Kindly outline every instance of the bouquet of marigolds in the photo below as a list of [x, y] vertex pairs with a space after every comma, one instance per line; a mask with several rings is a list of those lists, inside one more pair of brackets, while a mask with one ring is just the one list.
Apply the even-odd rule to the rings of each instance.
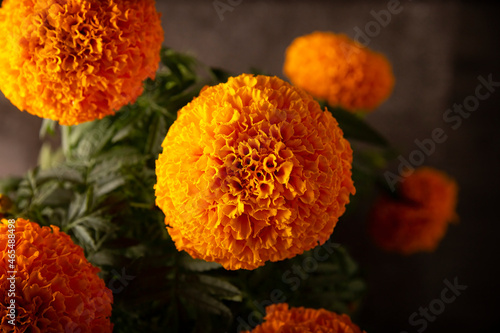
[[193, 58], [162, 46], [164, 33], [153, 0], [4, 0], [0, 12], [0, 90], [16, 107], [44, 119], [40, 134], [42, 140], [60, 136], [60, 148], [45, 142], [40, 152], [39, 165], [21, 178], [2, 179], [0, 183], [0, 325], [3, 332], [362, 332], [354, 322], [366, 288], [361, 271], [342, 245], [330, 240], [338, 220], [376, 188], [380, 194], [369, 217], [369, 229], [379, 247], [404, 254], [433, 250], [445, 234], [448, 223], [456, 221], [457, 184], [444, 173], [431, 168], [408, 165], [397, 174], [383, 170], [397, 152], [362, 118], [389, 97], [395, 82], [388, 59], [341, 34], [315, 32], [295, 39], [286, 51], [283, 72], [290, 81], [257, 73], [232, 74], [204, 65]]

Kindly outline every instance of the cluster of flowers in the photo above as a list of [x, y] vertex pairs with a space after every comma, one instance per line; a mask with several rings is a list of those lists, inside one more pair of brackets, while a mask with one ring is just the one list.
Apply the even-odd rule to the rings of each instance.
[[[157, 204], [165, 214], [165, 224], [178, 250], [184, 250], [194, 257], [220, 263], [227, 269], [254, 269], [270, 261], [278, 261], [295, 256], [324, 243], [330, 236], [355, 190], [352, 178], [352, 149], [332, 114], [323, 110], [313, 97], [352, 111], [371, 111], [389, 96], [395, 81], [387, 58], [365, 48], [343, 35], [317, 32], [295, 40], [287, 50], [284, 71], [294, 86], [276, 77], [243, 74], [217, 86], [205, 87], [197, 98], [180, 110], [162, 145], [163, 151], [156, 163], [157, 182], [155, 189]], [[73, 125], [110, 115], [141, 95], [143, 79], [155, 77], [163, 33], [154, 0], [58, 0], [5, 0], [0, 11], [0, 42], [4, 49], [0, 54], [0, 90], [20, 109], [41, 117], [57, 120], [61, 125]], [[17, 271], [18, 328], [41, 332], [58, 331], [107, 332], [113, 330], [110, 321], [112, 294], [96, 274], [98, 270], [85, 259], [83, 251], [55, 226], [50, 229], [19, 218], [16, 223]], [[407, 253], [433, 249], [445, 231], [447, 222], [453, 219], [456, 196], [456, 185], [444, 175], [426, 169], [407, 178], [400, 188], [397, 200], [385, 196], [376, 204], [372, 226], [374, 237], [382, 247]], [[253, 332], [296, 332], [300, 326], [304, 331], [361, 332], [347, 317], [322, 310], [292, 309], [283, 304], [269, 306], [266, 322]], [[6, 229], [4, 220], [0, 228], [0, 279], [6, 284]], [[5, 318], [7, 297], [0, 292], [0, 316]], [[1, 324], [4, 331], [12, 330], [4, 318]]]

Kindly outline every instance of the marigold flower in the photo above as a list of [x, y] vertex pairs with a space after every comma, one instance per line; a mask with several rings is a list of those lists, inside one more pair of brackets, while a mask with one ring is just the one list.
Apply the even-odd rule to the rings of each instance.
[[37, 116], [57, 120], [64, 125], [72, 125], [100, 118], [112, 114], [126, 104], [134, 101], [143, 91], [142, 83], [147, 77], [154, 78], [159, 62], [161, 44], [163, 40], [163, 32], [154, 0], [22, 0], [4, 0], [0, 12], [0, 44], [2, 48], [0, 55], [0, 89], [15, 106]]
[[[41, 227], [37, 224], [23, 219], [16, 219], [15, 228], [9, 227], [8, 221], [4, 219], [0, 225], [0, 302], [1, 332], [112, 332], [112, 325], [109, 318], [111, 314], [112, 293], [105, 285], [103, 280], [96, 275], [99, 269], [93, 266], [86, 260], [82, 248], [74, 244], [69, 236], [55, 227]], [[8, 321], [13, 319], [8, 316], [11, 300], [15, 300], [16, 315], [14, 327]], [[9, 233], [14, 229], [15, 241], [15, 248], [9, 247]], [[11, 288], [11, 281], [6, 279], [15, 276], [15, 288]], [[16, 254], [14, 262], [9, 262], [12, 258], [12, 254]], [[15, 265], [15, 270], [10, 266]], [[16, 270], [15, 274], [9, 273]]]
[[301, 307], [299, 308], [289, 308], [288, 304], [284, 303], [270, 305], [266, 307], [266, 311], [265, 322], [254, 328], [251, 332], [247, 331], [242, 333], [300, 333], [304, 332], [319, 333], [327, 332], [336, 333], [362, 333], [361, 329], [351, 321], [350, 317], [344, 314], [339, 314], [323, 309], [313, 309]]
[[371, 216], [370, 231], [376, 243], [385, 250], [397, 252], [404, 254], [410, 254], [421, 251], [434, 251], [446, 232], [449, 223], [456, 221], [458, 217], [455, 211], [458, 191], [456, 182], [444, 173], [430, 167], [420, 167], [412, 174], [407, 176], [397, 189], [397, 198], [386, 195], [382, 195], [375, 203]]
[[168, 230], [178, 249], [186, 251], [194, 257], [221, 263], [227, 269], [253, 269], [269, 261], [277, 261], [292, 257], [325, 242], [331, 234], [349, 199], [349, 194], [355, 192], [351, 176], [352, 151], [337, 122], [329, 112], [323, 112], [311, 96], [276, 77], [256, 76], [243, 74], [216, 86], [205, 88], [197, 98], [180, 110], [162, 145], [163, 151], [156, 163], [156, 202], [166, 215], [165, 223], [170, 226]]
[[338, 106], [351, 111], [362, 111], [367, 112], [374, 109], [390, 96], [394, 83], [394, 78], [391, 66], [387, 59], [381, 54], [372, 51], [342, 34], [336, 34], [328, 32], [315, 32], [310, 34], [296, 38], [287, 49], [284, 66], [284, 72], [293, 84], [304, 89], [315, 97], [326, 101], [333, 106]]

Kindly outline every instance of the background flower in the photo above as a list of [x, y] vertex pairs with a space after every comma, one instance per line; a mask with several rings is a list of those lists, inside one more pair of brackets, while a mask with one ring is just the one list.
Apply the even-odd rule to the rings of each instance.
[[406, 176], [396, 191], [396, 197], [382, 195], [375, 203], [371, 217], [370, 231], [376, 243], [381, 247], [389, 251], [399, 252], [405, 254], [410, 254], [421, 251], [433, 251], [446, 232], [448, 224], [458, 219], [455, 211], [457, 200], [457, 183], [444, 173], [430, 167], [421, 167], [410, 175]]
[[163, 33], [154, 0], [129, 1], [125, 0], [66, 0], [62, 1], [48, 0], [4, 0], [0, 12], [0, 88], [5, 96], [20, 109], [41, 117], [57, 120], [64, 125], [71, 125], [100, 118], [113, 113], [129, 102], [133, 102], [143, 91], [142, 82], [148, 77], [154, 78], [158, 65]]
[[[104, 281], [96, 275], [99, 269], [93, 266], [86, 260], [82, 248], [74, 244], [69, 236], [61, 231], [56, 227], [41, 227], [37, 224], [23, 219], [17, 219], [15, 224], [16, 248], [16, 288], [15, 293], [16, 319], [15, 332], [112, 332], [112, 325], [109, 318], [111, 314], [112, 292], [104, 286]], [[11, 332], [13, 327], [8, 321], [7, 312], [7, 307], [10, 303], [8, 273], [12, 269], [8, 266], [8, 221], [3, 219], [0, 228], [0, 312], [2, 332]]]
[[[355, 324], [351, 320], [346, 314], [341, 315], [324, 309], [294, 308], [289, 308], [288, 304], [284, 303], [270, 305], [266, 307], [266, 311], [265, 322], [253, 329], [251, 333], [285, 333], [314, 332], [351, 333], [359, 333], [364, 332]], [[250, 331], [246, 331], [245, 333], [250, 333]]]
[[296, 86], [303, 88], [317, 98], [325, 100], [332, 106], [339, 106], [352, 111], [371, 111], [389, 97], [394, 84], [394, 78], [390, 64], [383, 55], [372, 51], [342, 34], [336, 34], [328, 32], [316, 32], [296, 38], [287, 49], [284, 66], [284, 72]]
[[157, 204], [165, 213], [169, 232], [179, 250], [185, 250], [194, 257], [221, 263], [227, 269], [254, 269], [269, 260], [276, 261], [292, 257], [325, 242], [332, 232], [349, 199], [349, 195], [355, 192], [351, 176], [352, 151], [336, 121], [329, 112], [324, 112], [309, 95], [278, 78], [243, 74], [222, 84], [204, 89], [201, 94], [179, 112], [177, 121], [171, 127], [163, 143], [163, 151], [156, 163], [157, 184], [156, 188]]

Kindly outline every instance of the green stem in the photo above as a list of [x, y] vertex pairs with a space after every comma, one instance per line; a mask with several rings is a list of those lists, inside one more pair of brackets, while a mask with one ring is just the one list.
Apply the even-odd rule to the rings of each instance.
[[70, 140], [71, 128], [72, 127], [68, 126], [61, 125], [61, 134], [62, 132], [61, 139], [61, 143], [64, 154], [66, 158], [69, 157], [70, 151]]

